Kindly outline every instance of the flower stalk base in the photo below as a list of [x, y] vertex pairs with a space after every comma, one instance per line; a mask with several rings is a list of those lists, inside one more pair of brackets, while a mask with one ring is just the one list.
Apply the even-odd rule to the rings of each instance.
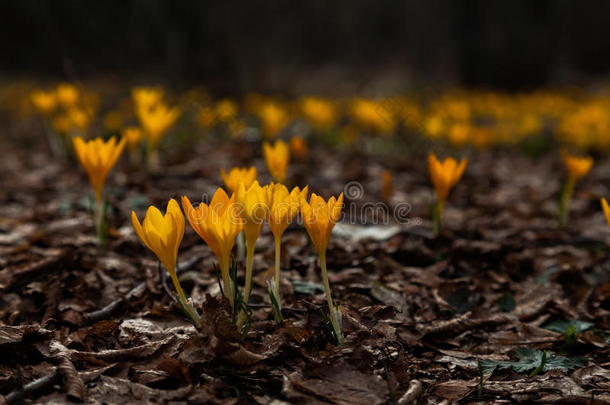
[[329, 315], [330, 321], [338, 344], [343, 340], [342, 323], [342, 315], [340, 310], [338, 306], [333, 303], [328, 276], [326, 262], [326, 254], [324, 253], [319, 256], [326, 298], [329, 308]]

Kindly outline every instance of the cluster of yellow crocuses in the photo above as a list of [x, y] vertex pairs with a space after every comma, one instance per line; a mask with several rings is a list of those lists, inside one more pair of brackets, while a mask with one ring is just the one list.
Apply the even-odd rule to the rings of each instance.
[[[158, 152], [157, 152], [159, 144], [163, 136], [175, 123], [181, 113], [179, 107], [171, 107], [164, 102], [164, 92], [158, 88], [148, 88], [142, 87], [132, 89], [132, 98], [134, 103], [135, 113], [143, 129], [147, 142], [147, 152], [148, 163], [150, 168], [157, 168], [159, 164]], [[132, 133], [133, 139], [137, 139], [135, 133]]]
[[[300, 212], [305, 227], [319, 256], [323, 282], [330, 311], [329, 321], [337, 341], [342, 339], [341, 313], [332, 299], [326, 266], [326, 252], [331, 232], [342, 211], [343, 194], [326, 200], [314, 193], [307, 199], [309, 187], [289, 189], [280, 182], [261, 186], [257, 180], [256, 167], [235, 168], [229, 171], [221, 170], [221, 177], [229, 194], [219, 187], [208, 204], [202, 202], [196, 206], [184, 195], [181, 200], [182, 210], [175, 200], [169, 200], [165, 215], [154, 206], [149, 207], [142, 224], [132, 211], [133, 227], [145, 246], [154, 252], [170, 275], [179, 301], [185, 312], [197, 326], [200, 322], [199, 314], [181, 287], [176, 272], [178, 250], [184, 234], [185, 216], [191, 227], [205, 242], [217, 257], [223, 294], [233, 307], [238, 327], [242, 327], [246, 319], [245, 314], [252, 287], [253, 262], [255, 247], [265, 222], [274, 236], [275, 253], [275, 270], [268, 289], [276, 320], [281, 321], [281, 237]], [[118, 160], [129, 138], [123, 137], [119, 142], [114, 137], [107, 141], [97, 138], [87, 142], [80, 137], [74, 137], [73, 144], [77, 157], [87, 173], [95, 196], [95, 216], [98, 233], [102, 233], [104, 209], [103, 187], [108, 173]], [[451, 190], [464, 174], [468, 159], [457, 160], [451, 157], [441, 161], [432, 153], [428, 158], [429, 173], [437, 198], [433, 219], [435, 233], [439, 233], [443, 208]], [[593, 159], [561, 153], [567, 174], [559, 211], [560, 225], [565, 224], [570, 200], [576, 183], [592, 169]], [[290, 154], [288, 146], [281, 140], [272, 145], [264, 144], [263, 153], [270, 172], [276, 180], [285, 180]], [[232, 253], [241, 233], [246, 250], [245, 267], [245, 280], [243, 292], [238, 289], [232, 268]], [[387, 200], [391, 194], [391, 176], [387, 172], [384, 179]], [[610, 208], [603, 198], [602, 207], [607, 220], [610, 225]]]
[[[341, 213], [343, 202], [343, 193], [338, 198], [332, 197], [327, 201], [313, 193], [307, 202], [308, 187], [288, 189], [284, 184], [271, 183], [262, 187], [256, 180], [256, 168], [247, 168], [235, 168], [227, 173], [223, 171], [222, 176], [226, 187], [232, 192], [230, 197], [222, 188], [218, 188], [208, 205], [202, 201], [197, 207], [184, 195], [181, 200], [186, 219], [192, 228], [205, 242], [216, 255], [219, 265], [223, 294], [240, 317], [235, 319], [240, 328], [244, 320], [241, 306], [246, 305], [251, 294], [254, 250], [264, 223], [268, 224], [275, 241], [275, 272], [268, 288], [276, 319], [281, 321], [280, 270], [281, 238], [288, 226], [300, 212], [306, 229], [319, 256], [326, 295], [330, 311], [330, 318], [336, 338], [342, 339], [340, 310], [333, 304], [326, 268], [326, 251], [331, 232]], [[176, 201], [172, 199], [168, 204], [165, 216], [154, 206], [149, 208], [141, 225], [136, 215], [132, 211], [132, 223], [137, 234], [144, 244], [155, 253], [170, 275], [176, 289], [177, 295], [186, 312], [195, 323], [199, 322], [199, 315], [182, 290], [176, 274], [176, 265], [178, 249], [184, 233], [184, 217]], [[246, 250], [245, 284], [243, 293], [239, 292], [231, 271], [232, 252], [236, 241], [242, 230], [244, 235]]]
[[95, 116], [99, 104], [99, 100], [96, 94], [91, 92], [85, 92], [73, 84], [67, 83], [59, 83], [55, 89], [47, 90], [35, 90], [30, 93], [30, 99], [34, 107], [45, 119], [49, 121], [51, 126], [59, 135], [66, 136], [73, 130], [80, 134], [86, 133]]

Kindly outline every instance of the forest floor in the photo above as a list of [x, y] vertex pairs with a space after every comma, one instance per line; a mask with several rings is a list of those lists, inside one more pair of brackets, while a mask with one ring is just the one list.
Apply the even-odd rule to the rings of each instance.
[[[610, 159], [597, 159], [592, 171], [577, 187], [568, 226], [560, 230], [556, 224], [556, 202], [563, 176], [560, 159], [553, 152], [534, 160], [515, 151], [472, 151], [465, 175], [453, 191], [446, 206], [444, 228], [437, 239], [431, 234], [428, 207], [432, 199], [425, 156], [384, 157], [312, 147], [309, 161], [292, 163], [290, 182], [327, 197], [346, 191], [346, 215], [331, 238], [327, 257], [333, 295], [342, 308], [345, 340], [337, 346], [325, 327], [322, 311], [327, 311], [316, 255], [302, 226], [292, 225], [283, 237], [281, 289], [285, 320], [279, 325], [273, 322], [266, 286], [273, 263], [273, 240], [266, 226], [257, 244], [251, 327], [242, 341], [220, 297], [212, 252], [187, 225], [179, 256], [181, 281], [202, 314], [203, 330], [194, 329], [162, 287], [157, 259], [137, 240], [128, 217], [134, 208], [141, 219], [149, 203], [164, 210], [168, 199], [188, 195], [192, 202], [211, 195], [221, 183], [219, 171], [240, 165], [257, 165], [262, 183], [268, 181], [259, 143], [208, 141], [196, 143], [189, 150], [163, 154], [163, 171], [154, 175], [129, 167], [125, 158], [108, 177], [110, 240], [106, 247], [97, 245], [89, 207], [89, 189], [85, 173], [74, 159], [53, 159], [48, 150], [4, 140], [0, 164], [0, 403], [83, 401], [87, 403], [335, 404], [486, 403], [610, 403], [610, 231], [598, 204], [610, 188]], [[381, 171], [391, 170], [395, 191], [389, 204], [381, 205]], [[243, 285], [243, 266], [240, 262], [239, 283]]]

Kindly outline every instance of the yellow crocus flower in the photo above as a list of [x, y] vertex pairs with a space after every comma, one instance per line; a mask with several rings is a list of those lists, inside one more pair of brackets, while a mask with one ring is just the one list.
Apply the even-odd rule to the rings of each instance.
[[143, 136], [142, 131], [139, 127], [135, 127], [127, 127], [123, 129], [122, 134], [123, 138], [125, 138], [127, 142], [128, 149], [133, 152], [139, 147], [142, 141]]
[[326, 296], [330, 312], [330, 319], [338, 341], [342, 341], [341, 311], [333, 304], [326, 264], [326, 252], [329, 240], [332, 230], [339, 219], [343, 206], [343, 192], [336, 200], [333, 196], [327, 202], [321, 197], [313, 193], [308, 203], [304, 197], [301, 202], [301, 213], [304, 225], [319, 256]]
[[81, 136], [73, 138], [74, 148], [79, 161], [87, 173], [91, 185], [95, 193], [96, 201], [101, 202], [103, 188], [107, 175], [117, 161], [120, 156], [126, 141], [123, 137], [117, 144], [115, 136], [106, 141], [100, 138], [96, 138], [86, 142]]
[[441, 162], [436, 157], [434, 154], [430, 153], [428, 157], [429, 169], [430, 177], [434, 187], [437, 197], [437, 202], [433, 220], [434, 230], [435, 235], [439, 233], [440, 229], [444, 204], [448, 196], [450, 191], [462, 176], [467, 164], [467, 159], [462, 159], [459, 164], [455, 159], [450, 157]]
[[266, 142], [263, 145], [263, 153], [266, 164], [269, 171], [272, 175], [275, 181], [282, 183], [285, 181], [290, 159], [290, 150], [286, 143], [279, 139], [273, 146]]
[[235, 167], [231, 169], [228, 173], [223, 169], [221, 169], [221, 177], [225, 185], [231, 192], [235, 193], [237, 190], [240, 183], [244, 183], [245, 187], [249, 188], [256, 179], [257, 175], [256, 167], [252, 166], [248, 168], [244, 167]]
[[184, 217], [176, 200], [170, 199], [167, 208], [165, 216], [155, 206], [150, 206], [147, 211], [144, 220], [141, 225], [134, 210], [131, 214], [131, 219], [133, 227], [141, 241], [156, 255], [175, 281], [175, 285], [179, 283], [176, 277], [176, 265], [179, 246], [183, 238], [185, 225]]
[[396, 118], [388, 106], [379, 102], [373, 100], [357, 99], [352, 103], [350, 112], [353, 119], [362, 128], [378, 133], [388, 135], [394, 131], [397, 123]]
[[77, 103], [79, 99], [80, 95], [78, 88], [71, 84], [67, 83], [63, 83], [58, 85], [56, 89], [56, 96], [58, 101], [61, 105], [67, 109], [74, 107]]
[[343, 204], [343, 192], [338, 198], [332, 197], [327, 202], [321, 197], [312, 192], [309, 203], [303, 198], [301, 202], [301, 212], [304, 225], [318, 254], [322, 256], [325, 254], [330, 236], [333, 228], [338, 220], [342, 210]]
[[593, 159], [588, 156], [585, 157], [573, 156], [565, 153], [561, 156], [568, 175], [568, 178], [573, 180], [575, 182], [579, 180], [587, 174], [591, 170], [593, 163]]
[[586, 175], [591, 169], [593, 165], [593, 160], [590, 156], [582, 157], [570, 155], [566, 153], [562, 153], [562, 159], [567, 172], [567, 176], [559, 203], [559, 225], [564, 226], [567, 222], [570, 207], [570, 203], [576, 182]]
[[144, 245], [154, 253], [169, 273], [179, 298], [184, 307], [189, 313], [194, 320], [199, 321], [199, 316], [188, 300], [179, 282], [176, 271], [176, 266], [179, 247], [184, 235], [185, 222], [184, 217], [177, 202], [173, 199], [170, 199], [164, 216], [155, 206], [150, 206], [141, 225], [136, 214], [133, 210], [131, 216], [132, 225], [136, 233]]
[[238, 110], [238, 106], [233, 100], [229, 99], [223, 99], [218, 102], [215, 107], [215, 115], [220, 121], [227, 122], [234, 120], [237, 116]]
[[91, 117], [88, 112], [81, 108], [77, 107], [72, 108], [68, 109], [67, 113], [73, 128], [74, 127], [76, 128], [82, 133], [86, 133], [88, 130], [91, 123]]
[[156, 150], [162, 137], [174, 124], [180, 115], [180, 109], [176, 107], [171, 108], [160, 102], [150, 108], [138, 111], [138, 117], [147, 137], [150, 149], [152, 150]]
[[162, 101], [164, 93], [161, 89], [155, 88], [141, 87], [137, 87], [132, 90], [132, 99], [135, 105], [136, 115], [140, 115], [141, 113], [146, 111], [150, 109], [154, 106]]
[[250, 294], [253, 262], [254, 253], [256, 242], [261, 232], [262, 226], [265, 220], [268, 216], [269, 208], [269, 195], [266, 190], [268, 186], [262, 187], [259, 185], [258, 181], [254, 181], [247, 189], [244, 182], [240, 182], [239, 186], [235, 194], [235, 200], [239, 207], [239, 212], [241, 217], [244, 221], [244, 231], [246, 246], [246, 272], [244, 296], [244, 302], [247, 302]]
[[51, 113], [55, 109], [57, 105], [57, 99], [55, 93], [51, 92], [39, 91], [34, 91], [30, 94], [30, 98], [33, 105], [39, 112], [46, 115]]
[[337, 114], [337, 110], [335, 105], [333, 102], [317, 97], [307, 97], [302, 99], [300, 105], [302, 114], [305, 119], [310, 122], [315, 129], [319, 131], [326, 131], [332, 129], [335, 125]]
[[193, 229], [207, 244], [212, 250], [217, 257], [223, 282], [223, 292], [233, 306], [233, 288], [231, 284], [230, 273], [230, 257], [237, 235], [243, 230], [243, 222], [240, 218], [234, 195], [230, 198], [222, 188], [218, 188], [209, 204], [200, 203], [198, 208], [194, 208], [187, 196], [182, 196], [182, 206], [186, 214], [187, 220]]
[[604, 198], [601, 199], [601, 204], [605, 218], [609, 226], [610, 224], [610, 207], [606, 199]]
[[271, 183], [267, 188], [267, 196], [269, 204], [269, 208], [267, 221], [273, 235], [275, 244], [275, 276], [272, 283], [274, 294], [280, 309], [281, 309], [281, 302], [279, 293], [280, 277], [281, 241], [282, 236], [288, 226], [298, 213], [300, 209], [300, 203], [303, 198], [306, 198], [308, 191], [308, 185], [301, 190], [296, 186], [290, 193], [284, 185]]
[[270, 101], [261, 106], [257, 112], [262, 124], [262, 133], [264, 138], [275, 138], [279, 133], [288, 123], [290, 119], [287, 111], [282, 106], [277, 103]]
[[430, 176], [438, 199], [443, 202], [446, 200], [451, 189], [460, 179], [467, 165], [467, 159], [462, 159], [459, 164], [455, 159], [450, 157], [441, 162], [437, 159], [435, 155], [431, 153], [428, 157], [429, 169]]

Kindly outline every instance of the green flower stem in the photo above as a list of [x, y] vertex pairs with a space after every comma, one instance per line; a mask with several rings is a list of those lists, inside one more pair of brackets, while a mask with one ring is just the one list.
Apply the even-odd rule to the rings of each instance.
[[334, 308], [334, 305], [332, 299], [329, 281], [328, 279], [326, 261], [326, 253], [324, 252], [319, 255], [321, 269], [322, 271], [322, 276], [325, 289], [326, 298], [330, 309]]
[[274, 288], [274, 295], [278, 305], [278, 307], [281, 311], [281, 299], [279, 291], [280, 291], [280, 269], [281, 247], [281, 237], [275, 239], [275, 265]]
[[193, 322], [195, 322], [195, 327], [200, 327], [200, 318], [197, 312], [192, 305], [186, 296], [186, 295], [179, 282], [175, 269], [172, 271], [168, 271], [183, 307], [187, 312]]
[[223, 283], [223, 290], [225, 297], [229, 299], [232, 308], [234, 304], [233, 299], [233, 290], [231, 281], [230, 276], [229, 268], [230, 264], [229, 257], [228, 255], [225, 257], [221, 258], [220, 263], [221, 274]]
[[338, 308], [334, 304], [332, 299], [330, 286], [328, 278], [326, 260], [326, 253], [325, 251], [319, 254], [320, 264], [322, 272], [322, 276], [325, 289], [325, 293], [330, 313], [330, 319], [338, 341], [339, 343], [343, 338], [341, 317], [341, 313]]
[[435, 236], [438, 236], [440, 233], [442, 225], [442, 216], [444, 208], [444, 200], [440, 199], [438, 199], [434, 209], [433, 216], [433, 232]]

